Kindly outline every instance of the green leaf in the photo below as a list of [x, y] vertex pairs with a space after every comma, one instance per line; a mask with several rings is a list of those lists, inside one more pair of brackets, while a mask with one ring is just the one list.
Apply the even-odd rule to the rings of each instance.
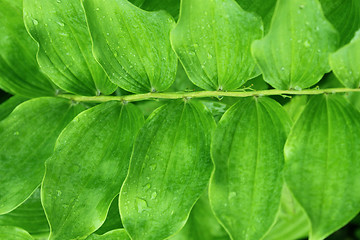
[[252, 46], [252, 52], [264, 76], [264, 80], [276, 89], [294, 89], [298, 90], [310, 87], [318, 82], [326, 72], [330, 71], [328, 60], [328, 55], [336, 49], [338, 38], [337, 32], [325, 18], [318, 0], [279, 0], [277, 3], [269, 32], [263, 39], [255, 41]]
[[360, 114], [340, 95], [323, 95], [312, 98], [295, 124], [285, 145], [285, 157], [287, 161], [285, 169], [285, 179], [289, 188], [305, 210], [311, 221], [311, 230], [310, 240], [316, 240], [323, 239], [350, 221], [360, 210], [360, 161]]
[[351, 88], [360, 88], [360, 29], [350, 43], [340, 49], [336, 52], [330, 55], [330, 65], [333, 71], [336, 76], [344, 86]]
[[33, 239], [29, 233], [22, 229], [16, 227], [8, 226], [0, 226], [0, 239], [8, 240], [6, 239], [17, 240], [33, 240]]
[[20, 96], [13, 96], [1, 104], [0, 105], [0, 121], [6, 118], [14, 109], [17, 106], [23, 102], [27, 100], [28, 100], [28, 98]]
[[46, 162], [46, 171], [42, 186], [42, 202], [51, 227], [50, 240], [59, 239], [81, 239], [89, 235], [101, 226], [105, 219], [109, 208], [112, 201], [119, 192], [127, 173], [133, 141], [138, 130], [143, 125], [143, 117], [140, 111], [132, 104], [125, 105], [118, 102], [107, 102], [92, 108], [80, 114], [66, 127], [57, 140], [54, 153]]
[[282, 193], [281, 204], [280, 210], [278, 214], [277, 219], [275, 223], [265, 237], [264, 240], [272, 240], [287, 239], [285, 240], [299, 239], [307, 237], [310, 230], [310, 224], [307, 215], [291, 194], [288, 188], [285, 186]]
[[215, 214], [233, 239], [261, 239], [271, 226], [275, 220], [280, 204], [281, 192], [283, 184], [282, 177], [282, 171], [284, 163], [282, 152], [291, 122], [281, 105], [269, 98], [247, 98], [241, 100], [227, 111], [220, 121], [213, 137], [211, 154], [216, 168], [211, 179], [209, 193], [210, 203]]
[[253, 40], [261, 38], [263, 33], [263, 27], [260, 18], [243, 10], [234, 0], [182, 0], [180, 18], [176, 27], [171, 33], [171, 40], [173, 47], [185, 69], [191, 81], [196, 85], [204, 89], [211, 90], [231, 90], [236, 89], [243, 85], [247, 80], [257, 75], [255, 68], [255, 63], [251, 55], [250, 47]]
[[274, 10], [276, 4], [276, 0], [265, 0], [267, 1], [261, 0], [236, 0], [239, 5], [245, 10], [247, 11], [256, 13], [261, 16], [264, 24], [264, 29], [267, 33], [270, 26], [271, 20]]
[[174, 21], [171, 16], [162, 11], [158, 12], [146, 12], [136, 7], [126, 0], [83, 0], [83, 5], [86, 11], [87, 18], [91, 34], [94, 44], [93, 48], [94, 54], [109, 76], [111, 81], [127, 91], [137, 93], [163, 91], [170, 87], [175, 78], [177, 67], [177, 58], [170, 45], [169, 34], [174, 25]]
[[124, 229], [115, 229], [117, 230], [113, 230], [102, 235], [98, 235], [94, 234], [90, 235], [86, 240], [131, 240], [130, 238]]
[[40, 199], [40, 189], [38, 188], [24, 203], [14, 210], [4, 215], [0, 215], [0, 226], [12, 226], [21, 228], [25, 230], [35, 237], [47, 237], [50, 231], [49, 227]]
[[17, 107], [7, 118], [0, 122], [0, 174], [1, 178], [0, 185], [0, 215], [9, 212], [25, 201], [40, 184], [44, 174], [44, 161], [52, 154], [56, 139], [62, 130], [84, 107], [80, 105], [74, 105], [71, 101], [59, 98], [44, 97], [27, 101]]
[[354, 34], [360, 27], [360, 0], [320, 0], [324, 13], [326, 17], [333, 25], [337, 29], [340, 34], [340, 44], [341, 46], [349, 42], [353, 38]]
[[120, 213], [124, 227], [133, 240], [164, 239], [180, 230], [184, 225], [193, 206], [207, 186], [212, 168], [209, 150], [211, 133], [215, 123], [210, 113], [197, 101], [177, 100], [161, 107], [154, 111], [140, 131], [135, 144], [128, 174], [120, 193]]
[[22, 0], [1, 0], [0, 17], [0, 71], [0, 87], [6, 91], [13, 94], [17, 94], [29, 97], [46, 96], [55, 95], [55, 87], [46, 76], [41, 73], [37, 64], [36, 57], [37, 46], [28, 34], [23, 23], [22, 12]]
[[114, 198], [111, 204], [105, 221], [102, 225], [95, 233], [96, 234], [105, 234], [105, 233], [114, 229], [123, 228], [119, 212], [118, 200], [118, 196]]
[[200, 198], [195, 205], [192, 210], [186, 224], [182, 230], [174, 236], [168, 239], [171, 240], [229, 240], [230, 238], [226, 232], [219, 223], [215, 217], [211, 209], [207, 193], [206, 191]]
[[27, 28], [32, 37], [39, 43], [39, 49], [37, 57], [41, 69], [50, 77], [53, 82], [66, 91], [78, 94], [86, 95], [109, 94], [115, 91], [116, 86], [109, 81], [105, 73], [101, 67], [95, 60], [92, 54], [91, 45], [91, 40], [84, 13], [80, 1], [52, 0], [24, 0], [24, 20]]

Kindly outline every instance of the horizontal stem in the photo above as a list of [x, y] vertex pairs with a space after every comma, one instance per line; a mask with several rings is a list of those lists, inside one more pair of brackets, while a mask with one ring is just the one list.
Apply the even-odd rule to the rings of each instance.
[[356, 89], [344, 88], [331, 88], [329, 89], [317, 89], [295, 90], [279, 90], [275, 89], [255, 91], [204, 91], [182, 92], [156, 93], [135, 94], [122, 96], [82, 96], [66, 94], [58, 95], [60, 97], [80, 102], [98, 102], [117, 101], [121, 101], [130, 102], [147, 100], [152, 99], [170, 99], [193, 98], [218, 97], [239, 97], [262, 96], [285, 95], [315, 95], [327, 93], [328, 94], [338, 93], [355, 92], [360, 92], [360, 88]]

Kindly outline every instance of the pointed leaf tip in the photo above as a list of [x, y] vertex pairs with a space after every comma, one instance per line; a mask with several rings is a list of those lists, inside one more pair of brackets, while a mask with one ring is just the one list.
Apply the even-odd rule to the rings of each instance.
[[259, 74], [255, 68], [255, 64], [250, 51], [251, 42], [262, 37], [263, 29], [261, 18], [245, 11], [233, 0], [182, 0], [181, 6], [180, 18], [176, 26], [171, 33], [171, 39], [172, 45], [187, 73], [190, 80], [196, 85], [207, 90], [231, 90], [236, 89], [243, 85], [247, 80]]
[[285, 179], [288, 186], [297, 200], [303, 207], [310, 219], [312, 228], [310, 239], [323, 239], [343, 226], [358, 214], [360, 209], [360, 137], [360, 113], [355, 109], [340, 95], [313, 96], [293, 127], [286, 143], [284, 151], [286, 160], [285, 173]]
[[177, 64], [177, 58], [171, 47], [169, 36], [171, 28], [174, 26], [174, 21], [171, 16], [163, 11], [155, 12], [148, 12], [138, 8], [126, 0], [84, 0], [83, 5], [86, 11], [87, 18], [93, 42], [93, 47], [94, 55], [106, 71], [112, 82], [130, 92], [137, 93], [142, 93], [159, 91], [163, 91], [170, 87], [175, 79]]
[[67, 126], [59, 137], [53, 155], [47, 160], [45, 176], [42, 185], [42, 201], [51, 229], [50, 240], [75, 239], [82, 239], [98, 229], [105, 220], [110, 204], [119, 191], [127, 172], [134, 138], [143, 122], [143, 117], [139, 110], [132, 104], [124, 105], [118, 102], [107, 102], [87, 110], [78, 116]]
[[326, 72], [330, 71], [328, 60], [329, 53], [333, 52], [336, 48], [338, 43], [338, 33], [325, 18], [318, 0], [279, 0], [277, 3], [269, 32], [263, 39], [255, 41], [252, 45], [252, 52], [254, 57], [264, 76], [264, 80], [276, 89], [292, 89], [299, 90], [310, 87], [318, 82]]
[[269, 98], [247, 98], [241, 100], [227, 111], [222, 117], [214, 134], [212, 144], [212, 157], [216, 168], [211, 179], [209, 191], [210, 203], [215, 214], [233, 239], [261, 239], [269, 229], [275, 220], [280, 204], [281, 192], [283, 184], [282, 177], [282, 171], [284, 163], [283, 154], [283, 148], [291, 122], [281, 105]]
[[184, 225], [193, 206], [207, 186], [212, 168], [210, 156], [210, 139], [215, 123], [210, 113], [206, 111], [204, 106], [198, 102], [191, 100], [187, 101], [177, 100], [159, 108], [148, 118], [144, 126], [140, 131], [136, 140], [128, 174], [120, 193], [120, 212], [124, 227], [134, 240], [166, 239], [180, 230]]
[[57, 85], [66, 91], [77, 94], [84, 95], [88, 95], [109, 94], [115, 91], [116, 86], [110, 82], [102, 68], [95, 60], [92, 54], [92, 44], [86, 21], [85, 14], [82, 8], [80, 1], [42, 0], [24, 0], [24, 20], [28, 30], [32, 37], [37, 41], [39, 48], [37, 58], [42, 71]]

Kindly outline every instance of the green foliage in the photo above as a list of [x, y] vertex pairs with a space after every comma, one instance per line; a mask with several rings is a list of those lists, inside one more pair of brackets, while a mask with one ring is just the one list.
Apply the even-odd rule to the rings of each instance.
[[331, 25], [325, 18], [322, 12], [321, 7], [317, 0], [278, 0], [277, 4], [269, 32], [262, 40], [255, 41], [252, 48], [254, 56], [264, 76], [264, 80], [274, 87], [280, 89], [294, 89], [298, 90], [310, 87], [318, 82], [326, 72], [330, 70], [328, 63], [328, 57], [329, 53], [335, 50], [338, 42], [337, 33]]
[[46, 162], [46, 171], [42, 186], [42, 202], [51, 228], [50, 239], [72, 239], [85, 237], [99, 228], [104, 221], [111, 202], [119, 192], [122, 183], [126, 176], [134, 137], [142, 124], [143, 118], [139, 110], [130, 104], [126, 105], [116, 102], [108, 102], [94, 107], [78, 115], [63, 131], [57, 141], [54, 153]]
[[295, 197], [304, 208], [311, 221], [311, 232], [310, 239], [322, 239], [342, 226], [357, 215], [360, 207], [360, 174], [358, 170], [360, 166], [360, 114], [341, 96], [326, 96], [314, 96], [309, 102], [292, 129], [286, 143], [284, 151], [287, 162], [285, 169], [285, 178], [288, 185]]
[[35, 56], [37, 49], [36, 45], [26, 31], [22, 18], [22, 1], [5, 0], [1, 0], [0, 17], [1, 21], [0, 28], [0, 82], [0, 88], [10, 93], [31, 97], [35, 97], [55, 94], [55, 87], [50, 81], [39, 69]]
[[282, 178], [281, 173], [284, 163], [282, 152], [288, 131], [291, 125], [289, 118], [283, 108], [273, 100], [266, 98], [249, 98], [241, 101], [230, 108], [222, 117], [214, 134], [212, 145], [212, 157], [214, 161], [215, 170], [211, 180], [209, 193], [210, 201], [215, 214], [233, 239], [261, 239], [273, 223], [280, 204], [282, 185]]
[[0, 240], [24, 239], [75, 240], [291, 240], [308, 237], [312, 240], [323, 240], [351, 221], [356, 228], [349, 238], [359, 237], [360, 187], [360, 61], [359, 55], [360, 0], [75, 0], [0, 0], [0, 88], [13, 96], [0, 104]]
[[206, 187], [209, 179], [212, 167], [210, 156], [210, 140], [211, 132], [215, 125], [214, 121], [203, 105], [194, 101], [185, 102], [177, 100], [159, 108], [149, 117], [139, 133], [130, 162], [129, 172], [120, 193], [120, 200], [119, 205], [123, 223], [125, 227], [133, 239], [165, 239], [181, 229], [185, 223], [192, 207]]
[[253, 40], [261, 38], [263, 26], [260, 19], [251, 14], [244, 11], [232, 0], [215, 0], [211, 1], [203, 0], [183, 0], [182, 5], [180, 18], [177, 25], [171, 33], [171, 39], [173, 47], [190, 79], [194, 84], [204, 89], [213, 90], [231, 90], [236, 89], [243, 85], [247, 80], [258, 75], [255, 71], [255, 63], [251, 56], [250, 47]]
[[128, 91], [136, 93], [162, 91], [166, 90], [173, 82], [175, 78], [177, 62], [176, 56], [172, 50], [168, 36], [170, 31], [174, 24], [174, 20], [169, 15], [164, 12], [146, 12], [139, 9], [134, 6], [126, 0], [105, 0], [101, 1], [89, 0], [83, 0], [83, 4], [86, 11], [88, 21], [94, 44], [94, 54], [105, 70], [112, 81], [120, 87]]
[[115, 90], [115, 86], [108, 81], [105, 73], [95, 60], [92, 54], [91, 47], [91, 42], [87, 26], [84, 12], [79, 1], [61, 1], [33, 0], [24, 0], [24, 20], [29, 32], [39, 45], [39, 49], [37, 57], [41, 69], [50, 77], [53, 82], [64, 90], [77, 94], [92, 95], [101, 93], [110, 94]]

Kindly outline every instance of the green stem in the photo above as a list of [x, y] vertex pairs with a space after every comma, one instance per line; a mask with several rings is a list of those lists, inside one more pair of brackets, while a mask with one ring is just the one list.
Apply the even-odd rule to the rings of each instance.
[[331, 88], [329, 89], [317, 89], [295, 90], [275, 90], [277, 89], [254, 91], [231, 91], [227, 92], [223, 91], [205, 91], [183, 92], [156, 93], [135, 94], [131, 95], [119, 96], [82, 96], [65, 94], [57, 96], [68, 99], [75, 101], [82, 102], [98, 102], [117, 101], [121, 101], [130, 102], [147, 100], [152, 99], [170, 99], [193, 98], [218, 97], [240, 97], [261, 96], [284, 95], [309, 95], [328, 94], [339, 93], [356, 92], [360, 92], [360, 89], [340, 88]]

